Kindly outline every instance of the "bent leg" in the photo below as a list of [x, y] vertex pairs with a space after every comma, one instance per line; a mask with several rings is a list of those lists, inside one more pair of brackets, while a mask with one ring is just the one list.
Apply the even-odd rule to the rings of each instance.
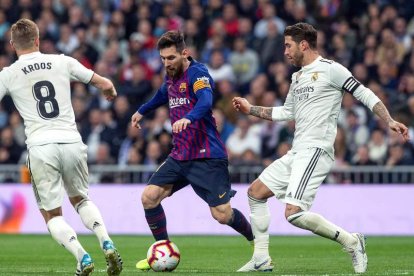
[[165, 213], [161, 204], [162, 200], [171, 194], [172, 189], [173, 185], [168, 185], [160, 186], [149, 184], [144, 190], [142, 194], [141, 199], [144, 209], [146, 220], [155, 240], [169, 240], [166, 224], [166, 218]]
[[210, 207], [210, 211], [214, 219], [216, 219], [219, 223], [228, 225], [241, 234], [249, 241], [253, 241], [253, 237], [252, 230], [250, 224], [242, 213], [237, 209], [231, 207], [230, 202], [212, 207]]
[[316, 213], [308, 211], [303, 211], [300, 207], [290, 204], [286, 204], [285, 216], [288, 221], [295, 226], [303, 229], [308, 230], [318, 235], [335, 241], [347, 248], [351, 247], [355, 247], [357, 243], [357, 239], [350, 233], [346, 231], [340, 227], [330, 222], [320, 215]]

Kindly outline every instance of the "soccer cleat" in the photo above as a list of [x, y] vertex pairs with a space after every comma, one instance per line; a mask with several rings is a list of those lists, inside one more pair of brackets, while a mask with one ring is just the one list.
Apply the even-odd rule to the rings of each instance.
[[94, 264], [89, 254], [84, 254], [80, 263], [77, 264], [77, 269], [75, 273], [75, 276], [90, 276], [94, 269]]
[[104, 241], [103, 245], [103, 249], [107, 265], [107, 274], [110, 276], [115, 276], [120, 275], [121, 272], [123, 268], [123, 262], [119, 254], [112, 241]]
[[345, 252], [346, 251], [351, 255], [352, 259], [352, 261], [355, 273], [365, 273], [367, 269], [368, 260], [365, 248], [366, 246], [365, 238], [363, 234], [358, 233], [354, 233], [352, 234], [357, 240], [357, 246], [354, 248], [345, 248]]
[[270, 257], [268, 257], [262, 260], [257, 260], [253, 257], [251, 260], [238, 270], [236, 271], [239, 272], [272, 272], [272, 271], [274, 267], [273, 263]]
[[142, 271], [147, 271], [151, 269], [150, 265], [149, 264], [147, 259], [145, 259], [138, 261], [136, 264], [136, 268]]

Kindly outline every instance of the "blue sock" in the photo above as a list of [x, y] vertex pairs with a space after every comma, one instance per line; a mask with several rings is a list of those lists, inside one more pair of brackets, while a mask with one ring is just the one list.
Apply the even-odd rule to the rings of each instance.
[[163, 208], [161, 204], [160, 203], [157, 207], [150, 209], [144, 209], [146, 219], [150, 229], [156, 241], [161, 240], [167, 240], [169, 239], [166, 226], [166, 219], [165, 214]]
[[242, 213], [237, 209], [233, 208], [233, 215], [232, 220], [227, 224], [231, 227], [244, 236], [248, 241], [252, 241], [254, 238], [250, 224]]

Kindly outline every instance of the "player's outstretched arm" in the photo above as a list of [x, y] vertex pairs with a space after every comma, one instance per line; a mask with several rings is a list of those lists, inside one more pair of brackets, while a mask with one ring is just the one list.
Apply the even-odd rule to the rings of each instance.
[[384, 104], [380, 101], [379, 102], [375, 104], [372, 111], [379, 117], [387, 123], [390, 129], [402, 135], [406, 142], [409, 138], [408, 132], [408, 128], [403, 124], [394, 120], [389, 113], [387, 109]]
[[271, 107], [254, 106], [249, 103], [245, 98], [238, 97], [234, 97], [232, 101], [233, 105], [233, 106], [236, 110], [248, 115], [256, 116], [257, 117], [272, 121], [272, 112], [273, 108]]
[[103, 77], [96, 73], [94, 73], [90, 83], [94, 86], [101, 90], [101, 91], [104, 95], [108, 101], [112, 101], [117, 95], [117, 93], [112, 81], [104, 77]]

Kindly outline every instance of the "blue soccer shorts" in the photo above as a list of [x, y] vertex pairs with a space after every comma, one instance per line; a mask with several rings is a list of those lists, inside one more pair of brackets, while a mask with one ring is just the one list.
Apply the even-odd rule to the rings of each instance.
[[199, 159], [184, 161], [176, 160], [170, 157], [168, 157], [158, 168], [151, 177], [148, 183], [159, 186], [168, 185], [173, 185], [172, 194], [188, 185], [191, 185], [196, 194], [206, 202], [211, 207], [218, 206], [227, 203], [236, 192], [231, 189], [230, 178], [228, 168], [228, 159]]

